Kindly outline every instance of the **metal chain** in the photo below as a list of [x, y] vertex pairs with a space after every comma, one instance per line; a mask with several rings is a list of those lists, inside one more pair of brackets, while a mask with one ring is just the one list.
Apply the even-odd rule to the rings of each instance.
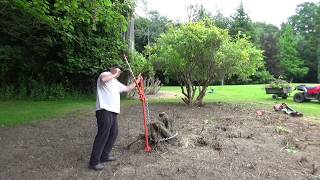
[[[130, 72], [133, 79], [135, 82], [136, 79], [133, 72], [131, 67], [128, 61], [126, 56], [124, 56], [125, 61], [129, 68], [129, 72]], [[149, 109], [148, 100], [145, 96], [146, 102], [147, 116], [147, 122], [150, 123], [150, 113]]]
[[147, 114], [147, 122], [150, 123], [151, 122], [150, 118], [150, 114], [149, 107], [148, 100], [145, 96], [146, 100], [146, 104]]

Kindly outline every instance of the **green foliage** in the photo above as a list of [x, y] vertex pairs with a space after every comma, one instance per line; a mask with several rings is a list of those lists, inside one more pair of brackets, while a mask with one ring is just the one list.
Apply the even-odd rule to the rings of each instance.
[[280, 69], [279, 50], [278, 43], [280, 34], [280, 30], [275, 26], [270, 24], [260, 23], [255, 23], [254, 28], [255, 26], [255, 33], [256, 35], [255, 40], [256, 40], [255, 44], [260, 48], [264, 51], [263, 52], [265, 63], [266, 68], [271, 74], [275, 76], [279, 76], [281, 74]]
[[219, 12], [217, 12], [217, 14], [213, 17], [214, 23], [216, 26], [222, 29], [230, 29], [231, 21], [232, 20], [228, 17], [223, 16], [223, 14]]
[[251, 80], [249, 81], [255, 84], [261, 84], [268, 83], [273, 80], [274, 80], [274, 78], [272, 74], [270, 74], [270, 72], [264, 69], [258, 69], [254, 75], [250, 77]]
[[154, 72], [152, 64], [140, 53], [135, 51], [133, 54], [132, 59], [130, 63], [132, 67], [132, 69], [136, 76], [141, 73], [147, 76], [154, 76]]
[[67, 90], [60, 84], [53, 84], [49, 86], [45, 85], [44, 83], [40, 83], [36, 81], [32, 81], [31, 86], [30, 97], [34, 100], [48, 100], [61, 99], [67, 96]]
[[263, 66], [263, 61], [262, 51], [258, 49], [249, 41], [245, 38], [238, 38], [234, 41], [226, 41], [221, 47], [218, 51], [216, 55], [216, 70], [217, 78], [221, 79], [225, 79], [234, 75], [236, 75], [240, 78], [244, 80], [251, 76], [255, 74], [257, 69]]
[[320, 2], [315, 3], [311, 2], [306, 2], [297, 6], [296, 10], [296, 14], [290, 17], [287, 24], [291, 25], [294, 30], [300, 37], [298, 44], [299, 49], [298, 50], [299, 57], [304, 61], [309, 70], [308, 74], [306, 78], [308, 81], [313, 82], [320, 81], [320, 75], [317, 80], [317, 74], [320, 74], [320, 62], [320, 41], [319, 37], [320, 31]]
[[293, 147], [289, 147], [285, 149], [288, 153], [288, 154], [292, 155], [298, 152], [297, 148]]
[[149, 46], [156, 42], [156, 39], [163, 33], [167, 30], [167, 25], [169, 24], [169, 20], [164, 16], [162, 16], [156, 11], [149, 11], [147, 14], [147, 18], [141, 17], [137, 17], [135, 21], [135, 49], [139, 52], [143, 52], [145, 47], [145, 46], [149, 45]]
[[206, 19], [210, 19], [212, 18], [212, 14], [207, 10], [205, 9], [203, 5], [189, 5], [187, 8], [188, 15], [189, 21], [190, 22], [194, 22], [205, 21]]
[[15, 89], [13, 85], [9, 85], [5, 86], [2, 84], [0, 90], [0, 99], [10, 99], [10, 98], [15, 96], [16, 92], [15, 94]]
[[[62, 0], [51, 1], [47, 0], [6, 0], [0, 2], [1, 9], [0, 14], [0, 81], [8, 87], [12, 86], [16, 89], [26, 88], [24, 95], [34, 97], [40, 95], [39, 99], [54, 97], [62, 97], [64, 93], [61, 86], [65, 89], [76, 89], [76, 91], [91, 93], [93, 88], [96, 75], [109, 68], [112, 64], [121, 63], [122, 53], [126, 51], [127, 47], [126, 41], [123, 37], [128, 25], [126, 18], [133, 12], [134, 5], [134, 1], [106, 0], [93, 1], [79, 0], [72, 0], [68, 1]], [[39, 85], [33, 84], [39, 89], [35, 89], [27, 83], [36, 81]], [[52, 88], [54, 86], [54, 92], [47, 92], [46, 88]], [[43, 86], [43, 94], [39, 86]]]
[[308, 71], [308, 68], [304, 66], [304, 64], [302, 60], [298, 57], [298, 50], [297, 46], [298, 44], [298, 40], [295, 35], [291, 26], [287, 25], [289, 26], [284, 27], [281, 35], [279, 40], [280, 56], [280, 61], [281, 67], [285, 75], [288, 79], [298, 78], [302, 77], [306, 75]]
[[[236, 38], [235, 41], [231, 41], [226, 31], [218, 28], [212, 25], [213, 23], [209, 21], [194, 23], [189, 23], [173, 28], [169, 29], [169, 31], [160, 37], [155, 47], [158, 51], [153, 55], [164, 71], [165, 69], [165, 74], [176, 79], [182, 87], [182, 93], [186, 96], [183, 99], [185, 103], [190, 105], [195, 104], [201, 105], [206, 90], [209, 84], [216, 80], [219, 80], [236, 75], [242, 79], [246, 79], [250, 76], [254, 75], [257, 69], [263, 66], [263, 61], [262, 51], [258, 49], [246, 38]], [[195, 101], [193, 101], [197, 84], [199, 93]]]
[[[30, 87], [27, 87], [23, 85], [21, 85], [17, 88], [12, 85], [7, 85], [3, 84], [0, 89], [0, 99], [5, 100], [30, 99], [35, 100], [52, 100], [65, 98], [67, 96], [71, 94], [71, 91], [67, 89], [61, 84], [54, 84], [48, 85], [42, 82], [37, 82], [39, 81], [32, 80], [29, 86]], [[75, 90], [72, 92], [74, 93], [77, 91]]]
[[241, 2], [235, 13], [231, 18], [232, 18], [232, 20], [230, 24], [230, 30], [229, 32], [231, 37], [236, 38], [240, 35], [241, 36], [243, 35], [249, 37], [249, 38], [253, 43], [255, 40], [255, 33], [253, 25], [251, 20], [247, 13], [246, 13], [242, 2]]
[[207, 80], [207, 77], [201, 76], [207, 73], [209, 73], [210, 77], [213, 75], [209, 72], [212, 72], [214, 57], [215, 53], [222, 44], [222, 43], [227, 37], [226, 31], [222, 31], [222, 30], [213, 26], [207, 27], [202, 23], [189, 23], [176, 28], [172, 27], [169, 31], [160, 37], [156, 46], [158, 49], [159, 56], [157, 56], [158, 59], [166, 69], [166, 74], [176, 78], [177, 80], [182, 82], [186, 80], [184, 76], [190, 76], [190, 81], [198, 81]]
[[278, 78], [280, 79], [274, 79], [271, 83], [266, 85], [267, 88], [292, 88], [292, 85], [286, 81], [282, 79]]
[[194, 103], [193, 101], [195, 90], [194, 85], [199, 85], [199, 91], [204, 92], [209, 84], [214, 80], [214, 68], [215, 54], [224, 41], [228, 38], [227, 32], [220, 29], [214, 26], [200, 22], [198, 23], [190, 23], [184, 24], [178, 27], [172, 27], [158, 39], [158, 43], [156, 45], [156, 49], [158, 50], [154, 56], [158, 61], [160, 63], [166, 74], [178, 81], [181, 86], [183, 93], [186, 97], [183, 99], [187, 105], [191, 105], [195, 103], [201, 105], [204, 94], [200, 94]]

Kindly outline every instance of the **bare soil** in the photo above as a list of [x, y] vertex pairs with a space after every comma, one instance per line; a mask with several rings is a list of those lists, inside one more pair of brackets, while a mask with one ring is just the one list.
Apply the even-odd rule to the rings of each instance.
[[302, 118], [294, 118], [283, 114], [264, 110], [261, 116], [257, 116], [255, 108], [246, 106], [222, 104], [209, 104], [200, 108], [181, 105], [150, 105], [151, 118], [156, 118], [158, 113], [164, 111], [175, 120], [175, 127], [178, 133], [177, 139], [152, 145], [153, 149], [152, 153], [144, 153], [144, 140], [137, 141], [128, 148], [129, 144], [135, 141], [143, 131], [141, 107], [136, 105], [121, 108], [122, 113], [119, 117], [119, 135], [112, 154], [117, 157], [117, 161], [107, 163], [104, 171], [96, 172], [87, 168], [93, 141], [96, 131], [96, 123], [93, 109], [74, 112], [63, 118], [44, 122], [18, 126], [13, 128], [0, 128], [0, 180], [12, 179], [16, 180], [23, 179], [82, 179], [86, 180], [95, 179], [121, 179], [125, 180], [160, 179], [284, 179], [320, 179], [320, 126]]

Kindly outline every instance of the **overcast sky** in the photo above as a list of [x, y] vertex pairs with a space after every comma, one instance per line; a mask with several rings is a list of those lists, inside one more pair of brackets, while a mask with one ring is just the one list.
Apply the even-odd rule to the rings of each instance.
[[[191, 4], [202, 4], [206, 9], [214, 14], [219, 10], [223, 14], [226, 16], [229, 16], [234, 14], [241, 1], [241, 0], [138, 0], [138, 5], [136, 9], [136, 13], [143, 16], [146, 8], [149, 10], [155, 10], [159, 11], [161, 15], [167, 16], [169, 19], [183, 21], [187, 21], [187, 7]], [[245, 9], [251, 19], [255, 22], [257, 21], [262, 22], [273, 24], [279, 27], [282, 22], [286, 22], [288, 17], [295, 14], [295, 10], [297, 5], [305, 2], [319, 2], [319, 0], [242, 0]], [[143, 5], [142, 1], [147, 1], [147, 7]]]

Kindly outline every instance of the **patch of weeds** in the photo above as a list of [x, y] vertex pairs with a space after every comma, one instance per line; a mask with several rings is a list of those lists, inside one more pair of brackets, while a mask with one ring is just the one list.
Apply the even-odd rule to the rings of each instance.
[[196, 140], [197, 145], [201, 147], [209, 145], [208, 144], [208, 143], [206, 139], [202, 136], [201, 137], [197, 137]]
[[292, 131], [289, 130], [282, 126], [276, 126], [276, 132], [279, 134], [288, 134], [292, 132]]
[[294, 147], [289, 147], [285, 149], [288, 153], [288, 154], [292, 155], [298, 152], [298, 150]]
[[310, 175], [312, 176], [308, 177], [308, 180], [320, 180], [320, 176]]

